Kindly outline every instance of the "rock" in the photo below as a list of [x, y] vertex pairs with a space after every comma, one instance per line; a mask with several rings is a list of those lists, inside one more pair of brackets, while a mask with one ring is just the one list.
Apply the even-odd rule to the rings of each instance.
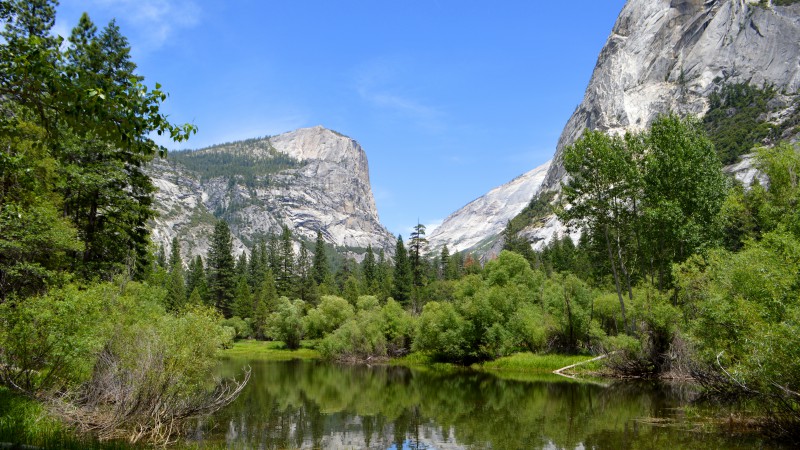
[[380, 223], [370, 184], [367, 155], [356, 141], [319, 126], [298, 130], [272, 137], [220, 145], [197, 151], [197, 155], [221, 154], [258, 162], [284, 153], [296, 163], [275, 173], [258, 174], [253, 181], [235, 175], [219, 176], [207, 179], [177, 161], [159, 160], [150, 165], [149, 172], [159, 190], [155, 202], [159, 215], [153, 225], [153, 240], [170, 251], [172, 237], [177, 236], [181, 242], [184, 260], [195, 255], [206, 256], [216, 214], [224, 216], [231, 226], [237, 255], [247, 249], [260, 237], [273, 233], [280, 234], [283, 225], [288, 226], [297, 240], [313, 241], [319, 229], [325, 240], [333, 245], [353, 249], [371, 246], [391, 252], [394, 247], [394, 238]]
[[621, 13], [605, 46], [601, 52], [583, 101], [570, 118], [561, 135], [552, 164], [544, 183], [542, 190], [558, 190], [565, 173], [561, 162], [563, 149], [577, 140], [585, 129], [595, 129], [617, 133], [646, 129], [658, 115], [671, 111], [683, 114], [704, 115], [708, 108], [708, 95], [722, 82], [736, 83], [745, 82], [760, 86], [767, 82], [781, 91], [796, 93], [800, 87], [800, 5], [760, 7], [758, 0], [629, 0]]
[[428, 236], [429, 252], [438, 253], [445, 244], [451, 253], [461, 251], [485, 253], [497, 253], [497, 249], [493, 244], [506, 227], [507, 223], [524, 209], [538, 190], [550, 166], [550, 161], [516, 178], [510, 182], [496, 188], [485, 195], [471, 202], [451, 215]]

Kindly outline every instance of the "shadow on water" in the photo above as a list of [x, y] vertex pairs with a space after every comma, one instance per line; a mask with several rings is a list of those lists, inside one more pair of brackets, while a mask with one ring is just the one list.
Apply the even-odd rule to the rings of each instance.
[[[655, 383], [613, 383], [607, 387], [550, 377], [520, 381], [499, 378], [489, 374], [469, 371], [457, 372], [418, 371], [402, 367], [337, 365], [323, 362], [298, 360], [286, 362], [250, 362], [253, 372], [249, 385], [236, 402], [212, 418], [199, 422], [188, 438], [201, 446], [208, 444], [233, 448], [426, 448], [447, 449], [470, 448], [519, 449], [542, 448], [606, 448], [623, 449], [658, 448], [767, 448], [763, 442], [741, 437], [699, 432], [683, 420], [683, 408], [698, 395], [692, 386]], [[225, 361], [225, 374], [235, 375], [246, 362]], [[665, 421], [674, 425], [662, 426]]]

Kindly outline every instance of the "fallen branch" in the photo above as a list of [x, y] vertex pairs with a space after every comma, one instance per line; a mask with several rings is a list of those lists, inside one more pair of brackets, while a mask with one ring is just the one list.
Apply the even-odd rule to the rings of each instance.
[[580, 362], [570, 365], [563, 367], [552, 372], [553, 374], [561, 376], [572, 379], [576, 379], [576, 376], [570, 375], [563, 373], [565, 371], [581, 365], [587, 364], [596, 361], [603, 359], [618, 352], [616, 351], [609, 353], [596, 357], [592, 359]]

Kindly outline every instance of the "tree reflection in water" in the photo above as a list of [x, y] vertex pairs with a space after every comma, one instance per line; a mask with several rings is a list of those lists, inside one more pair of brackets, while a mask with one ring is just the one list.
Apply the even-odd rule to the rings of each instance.
[[[763, 443], [747, 439], [693, 431], [691, 426], [683, 425], [681, 406], [687, 405], [697, 394], [690, 386], [655, 383], [614, 383], [609, 386], [575, 382], [560, 377], [546, 376], [519, 381], [473, 371], [444, 372], [384, 366], [348, 366], [315, 361], [291, 361], [287, 362], [250, 362], [253, 372], [249, 385], [236, 402], [212, 418], [199, 422], [189, 439], [237, 448], [326, 448], [423, 449], [490, 448], [497, 449], [563, 448], [741, 448], [764, 447]], [[239, 373], [245, 361], [225, 361], [224, 372]], [[675, 426], [655, 426], [647, 422], [678, 422]]]

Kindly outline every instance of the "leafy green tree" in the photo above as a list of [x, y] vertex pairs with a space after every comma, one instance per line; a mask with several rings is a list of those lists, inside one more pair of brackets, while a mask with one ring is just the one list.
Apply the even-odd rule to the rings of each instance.
[[393, 274], [394, 283], [393, 281], [392, 297], [402, 305], [407, 306], [411, 299], [413, 283], [413, 276], [407, 252], [403, 241], [402, 236], [398, 235], [396, 243], [394, 271]]
[[[153, 217], [151, 206], [154, 187], [143, 171], [144, 164], [153, 158], [156, 153], [165, 154], [166, 150], [152, 140], [151, 135], [166, 133], [175, 140], [183, 140], [194, 131], [194, 126], [172, 126], [158, 108], [166, 96], [159, 87], [149, 90], [134, 72], [135, 64], [130, 60], [128, 44], [112, 22], [98, 35], [88, 16], [83, 16], [65, 49], [51, 32], [55, 19], [55, 1], [4, 1], [5, 25], [0, 46], [0, 105], [4, 112], [0, 121], [0, 140], [21, 138], [30, 124], [40, 128], [44, 132], [36, 137], [36, 145], [41, 149], [55, 180], [46, 186], [48, 204], [55, 205], [72, 224], [82, 245], [73, 247], [67, 252], [72, 268], [87, 276], [109, 276], [127, 267], [141, 274], [147, 269], [146, 260], [149, 256], [147, 221]], [[20, 155], [19, 150], [13, 150], [7, 156]]]
[[330, 334], [355, 315], [355, 310], [351, 302], [340, 297], [327, 295], [322, 297], [319, 305], [315, 308], [310, 310], [305, 318], [309, 338], [321, 338], [328, 334]]
[[273, 339], [283, 341], [287, 348], [294, 350], [299, 348], [306, 331], [304, 318], [305, 303], [301, 300], [290, 301], [287, 297], [281, 297], [278, 301], [277, 310], [269, 316], [268, 325], [269, 334]]
[[632, 213], [632, 204], [637, 202], [639, 185], [638, 156], [632, 150], [638, 148], [628, 145], [631, 140], [616, 136], [611, 136], [599, 131], [587, 131], [579, 140], [564, 150], [564, 166], [570, 177], [567, 184], [563, 185], [564, 205], [557, 211], [558, 217], [570, 227], [577, 228], [601, 239], [604, 244], [608, 263], [611, 269], [624, 323], [627, 323], [623, 288], [627, 287], [628, 295], [632, 297], [629, 265], [634, 247], [631, 226], [636, 220]]
[[663, 289], [671, 284], [671, 264], [682, 262], [697, 251], [717, 245], [721, 234], [718, 216], [727, 192], [727, 184], [721, 169], [721, 164], [711, 143], [696, 120], [691, 118], [682, 119], [674, 115], [667, 115], [659, 118], [654, 122], [646, 138], [647, 147], [643, 177], [645, 197], [643, 236], [647, 243], [646, 248], [658, 277], [658, 286]]
[[226, 318], [231, 317], [233, 313], [232, 308], [237, 282], [231, 235], [227, 222], [220, 220], [215, 225], [208, 257], [208, 288], [210, 298], [216, 307]]

